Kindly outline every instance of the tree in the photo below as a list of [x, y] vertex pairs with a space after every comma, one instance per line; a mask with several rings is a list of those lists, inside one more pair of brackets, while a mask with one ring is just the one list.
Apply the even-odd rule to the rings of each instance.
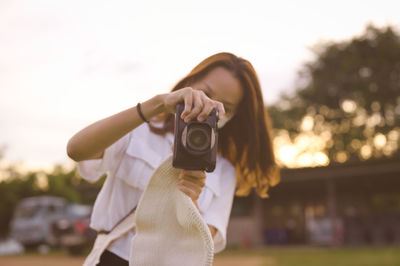
[[381, 29], [369, 25], [361, 36], [355, 37], [347, 41], [318, 44], [313, 50], [316, 59], [305, 64], [300, 72], [294, 95], [283, 94], [278, 102], [268, 108], [276, 130], [275, 142], [278, 152], [278, 157], [287, 157], [287, 166], [304, 166], [308, 163], [315, 164], [326, 164], [332, 161], [343, 162], [350, 160], [363, 160], [371, 158], [391, 157], [399, 153], [400, 123], [400, 36], [389, 26]]

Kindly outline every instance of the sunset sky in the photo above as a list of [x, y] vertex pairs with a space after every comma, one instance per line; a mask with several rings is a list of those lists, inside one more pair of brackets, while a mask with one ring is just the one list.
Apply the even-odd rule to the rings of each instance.
[[206, 57], [217, 52], [228, 51], [250, 60], [257, 71], [263, 88], [264, 100], [268, 104], [277, 100], [280, 92], [289, 92], [293, 86], [297, 71], [305, 61], [312, 59], [311, 47], [321, 41], [342, 40], [361, 34], [368, 22], [380, 26], [390, 25], [400, 28], [400, 1], [343, 1], [251, 1], [216, 0], [194, 1], [106, 1], [83, 0], [55, 1], [1, 0], [0, 8], [0, 146], [6, 145], [4, 159], [8, 162], [22, 162], [29, 168], [49, 167], [55, 163], [71, 164], [65, 153], [66, 143], [73, 134], [90, 123], [135, 105], [157, 94], [166, 92], [197, 63]]

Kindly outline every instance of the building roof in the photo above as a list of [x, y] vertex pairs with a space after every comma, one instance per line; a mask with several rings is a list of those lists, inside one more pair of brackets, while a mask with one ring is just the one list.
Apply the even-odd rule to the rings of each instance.
[[344, 163], [336, 163], [321, 167], [312, 167], [291, 169], [285, 168], [281, 170], [281, 182], [293, 182], [305, 180], [320, 179], [355, 177], [360, 176], [360, 177], [381, 175], [385, 174], [396, 175], [400, 178], [400, 158], [394, 158], [392, 159], [383, 159]]

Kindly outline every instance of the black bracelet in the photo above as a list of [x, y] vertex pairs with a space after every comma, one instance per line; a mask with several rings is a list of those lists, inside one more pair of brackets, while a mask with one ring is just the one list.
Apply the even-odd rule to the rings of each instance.
[[144, 122], [148, 123], [150, 122], [146, 119], [141, 110], [141, 103], [139, 102], [136, 107], [137, 109], [137, 111], [139, 115]]

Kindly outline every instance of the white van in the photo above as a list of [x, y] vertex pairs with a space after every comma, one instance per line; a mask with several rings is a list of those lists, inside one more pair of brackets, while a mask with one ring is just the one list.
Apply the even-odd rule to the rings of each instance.
[[50, 245], [51, 237], [51, 224], [60, 219], [64, 216], [65, 210], [68, 204], [66, 200], [62, 198], [49, 196], [38, 196], [34, 197], [26, 198], [20, 201], [15, 210], [13, 218], [11, 222], [11, 237], [15, 239], [26, 246], [30, 246], [44, 244]]

